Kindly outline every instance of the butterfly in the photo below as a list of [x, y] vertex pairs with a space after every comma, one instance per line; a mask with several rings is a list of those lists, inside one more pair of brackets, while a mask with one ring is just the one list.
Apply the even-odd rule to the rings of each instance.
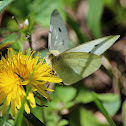
[[47, 56], [46, 55], [46, 60], [48, 64], [51, 64], [52, 69], [55, 71], [58, 76], [62, 79], [64, 84], [66, 85], [70, 85], [75, 83], [84, 78], [88, 76], [97, 70], [98, 70], [101, 65], [101, 59], [100, 55], [106, 51], [120, 36], [121, 35], [117, 35], [109, 36], [105, 37], [91, 41], [84, 44], [80, 44], [80, 45], [70, 49], [68, 47], [68, 36], [66, 28], [62, 19], [57, 9], [56, 9], [52, 12], [51, 16], [50, 27], [48, 40], [48, 44], [49, 52]]

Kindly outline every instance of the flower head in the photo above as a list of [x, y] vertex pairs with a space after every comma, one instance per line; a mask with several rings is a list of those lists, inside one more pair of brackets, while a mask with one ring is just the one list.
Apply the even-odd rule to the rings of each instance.
[[[11, 105], [11, 107], [12, 115], [15, 116], [17, 109], [20, 109], [22, 100], [23, 100], [26, 95], [26, 90], [32, 73], [34, 68], [34, 72], [31, 84], [31, 89], [28, 95], [27, 100], [29, 100], [29, 102], [32, 108], [36, 107], [35, 99], [34, 96], [33, 91], [36, 91], [43, 96], [48, 100], [51, 101], [51, 99], [47, 93], [45, 92], [48, 91], [53, 91], [53, 90], [46, 87], [45, 84], [49, 82], [58, 83], [62, 82], [62, 80], [53, 74], [52, 68], [49, 67], [47, 63], [43, 62], [43, 60], [39, 60], [40, 57], [38, 55], [34, 58], [32, 58], [33, 53], [32, 51], [30, 55], [25, 55], [21, 52], [20, 52], [17, 54], [13, 53], [13, 51], [14, 50], [10, 49], [8, 51], [8, 57], [7, 59], [7, 55], [5, 59], [2, 55], [0, 62], [0, 104], [3, 103], [2, 113], [4, 114], [5, 113], [8, 106]], [[27, 103], [25, 103], [25, 108], [24, 108], [27, 113], [30, 113], [30, 109]]]

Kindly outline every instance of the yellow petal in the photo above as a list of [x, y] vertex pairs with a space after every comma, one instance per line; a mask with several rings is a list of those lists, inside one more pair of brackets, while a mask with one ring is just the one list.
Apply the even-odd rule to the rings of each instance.
[[35, 99], [33, 93], [30, 91], [28, 96], [27, 99], [28, 100], [30, 101], [30, 104], [32, 108], [36, 107]]
[[25, 110], [27, 114], [30, 114], [30, 109], [27, 103], [25, 103]]

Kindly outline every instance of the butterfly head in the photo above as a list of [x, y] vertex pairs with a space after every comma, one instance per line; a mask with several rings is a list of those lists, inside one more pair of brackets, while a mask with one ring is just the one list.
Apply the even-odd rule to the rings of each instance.
[[52, 63], [51, 65], [52, 59], [53, 59], [60, 54], [58, 50], [52, 50], [54, 51], [50, 51], [47, 55], [45, 59], [49, 66], [52, 67]]

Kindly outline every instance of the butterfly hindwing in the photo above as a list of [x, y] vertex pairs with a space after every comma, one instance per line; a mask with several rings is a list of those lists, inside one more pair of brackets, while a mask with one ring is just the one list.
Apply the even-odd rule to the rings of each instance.
[[62, 79], [63, 79], [63, 82], [67, 85], [69, 85], [75, 83], [80, 80], [83, 79], [83, 78], [88, 76], [94, 72], [99, 68], [101, 64], [101, 60], [100, 56], [99, 56], [92, 54], [81, 52], [71, 52], [67, 53], [62, 53], [56, 57], [52, 60], [52, 66], [53, 68], [56, 72], [58, 76]]

